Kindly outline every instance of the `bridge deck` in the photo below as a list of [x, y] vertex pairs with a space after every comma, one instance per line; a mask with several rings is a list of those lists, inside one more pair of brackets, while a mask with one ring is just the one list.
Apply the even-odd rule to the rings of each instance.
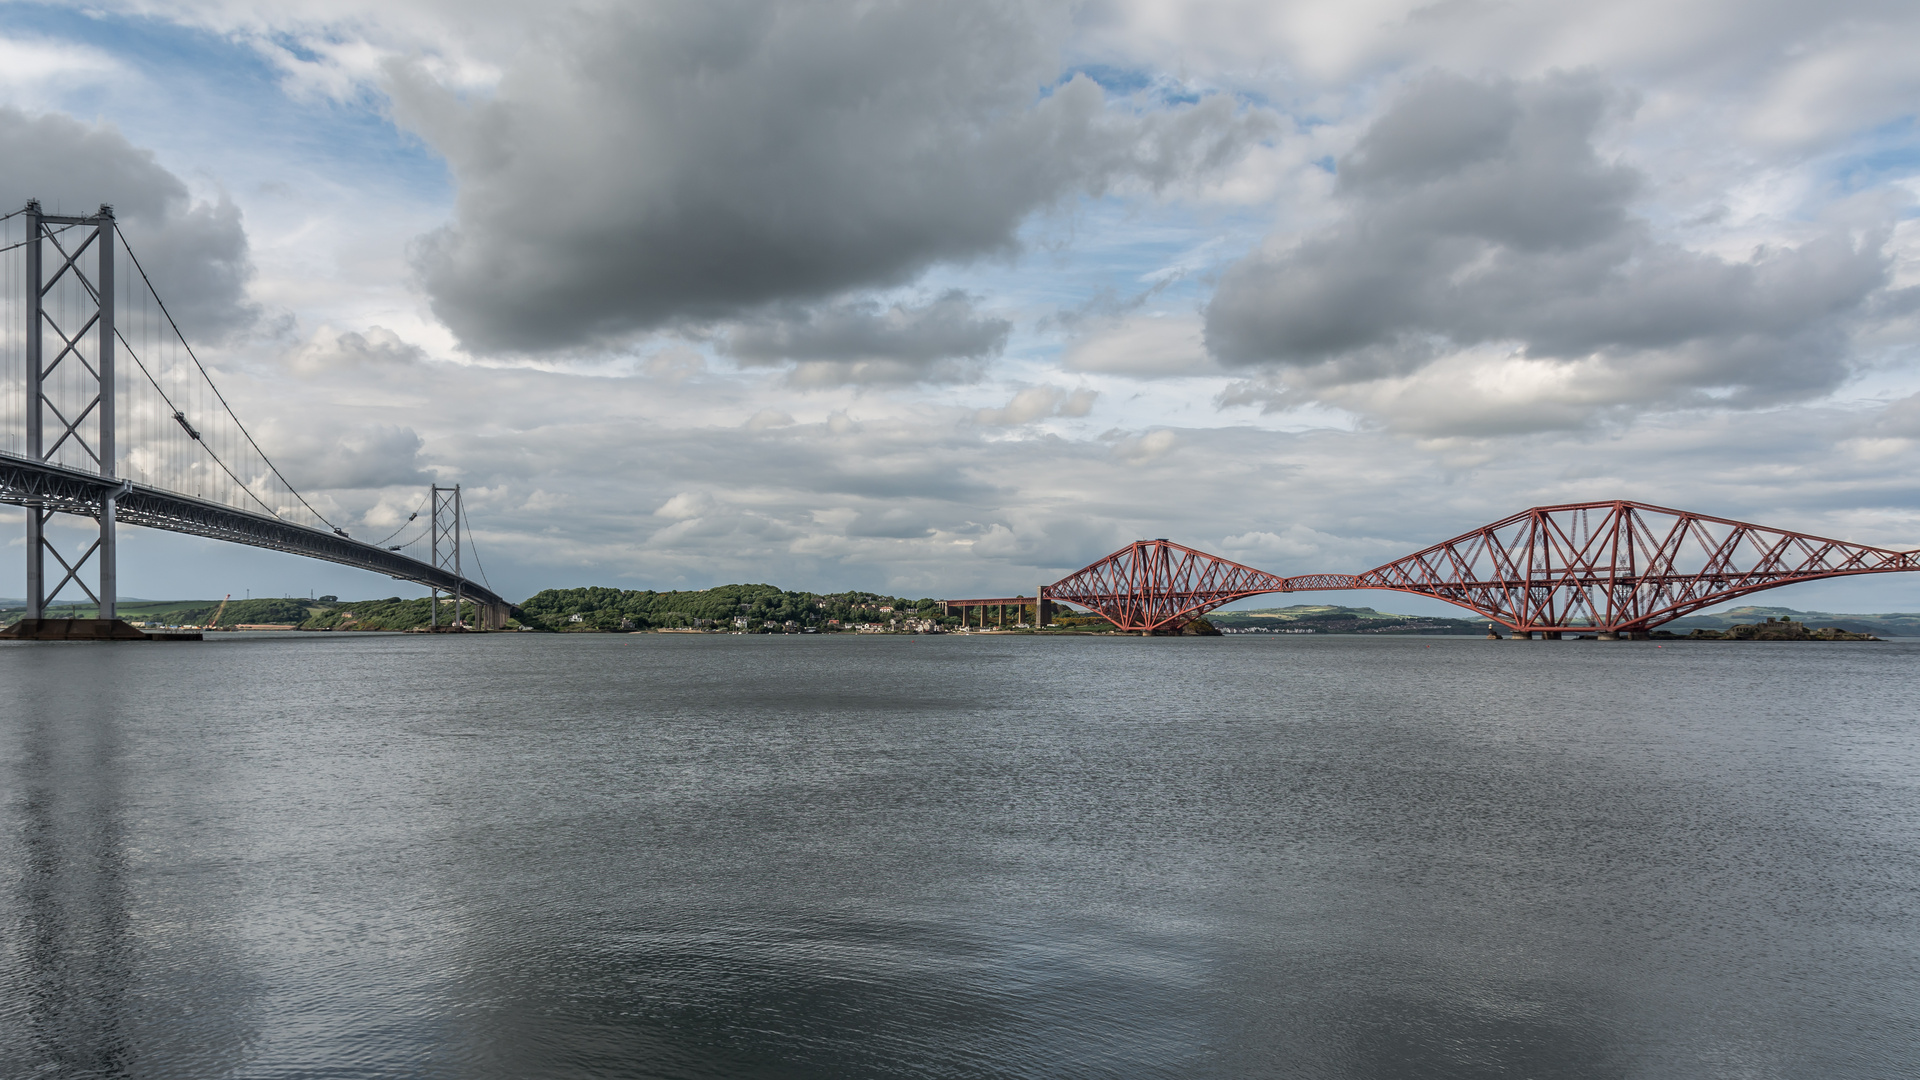
[[490, 589], [422, 561], [363, 541], [211, 502], [0, 452], [0, 502], [18, 505], [39, 505], [51, 510], [98, 519], [102, 496], [119, 490], [116, 519], [121, 522], [281, 551], [372, 571], [450, 593], [456, 592], [481, 604], [506, 609], [509, 603]]

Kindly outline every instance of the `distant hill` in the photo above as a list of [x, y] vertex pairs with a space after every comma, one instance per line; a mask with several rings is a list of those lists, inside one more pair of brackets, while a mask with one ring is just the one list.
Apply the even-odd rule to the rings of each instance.
[[1679, 632], [1697, 628], [1724, 630], [1736, 625], [1764, 623], [1767, 618], [1790, 619], [1818, 628], [1835, 627], [1855, 633], [1866, 633], [1881, 637], [1920, 637], [1920, 613], [1844, 614], [1766, 606], [1740, 606], [1723, 611], [1693, 615], [1665, 624], [1662, 628]]
[[[403, 630], [429, 623], [431, 616], [429, 600], [392, 598], [343, 602], [336, 599], [282, 598], [257, 598], [228, 600], [219, 625], [229, 627], [240, 624], [290, 625], [311, 630]], [[162, 626], [203, 625], [220, 609], [220, 600], [150, 601], [130, 599], [117, 602], [116, 614], [127, 621]], [[99, 613], [96, 605], [60, 603], [48, 608], [49, 618], [94, 618]], [[24, 615], [23, 600], [0, 609], [0, 625], [12, 624]], [[442, 622], [452, 619], [452, 603], [443, 602]]]
[[[1485, 635], [1488, 621], [1484, 618], [1450, 618], [1383, 613], [1370, 608], [1350, 608], [1331, 605], [1295, 605], [1290, 607], [1211, 613], [1207, 619], [1224, 631], [1313, 631], [1317, 633], [1458, 634]], [[1764, 623], [1767, 618], [1788, 619], [1818, 628], [1832, 627], [1882, 637], [1920, 637], [1920, 613], [1844, 614], [1765, 606], [1741, 606], [1717, 612], [1688, 616], [1660, 627], [1681, 634], [1693, 629], [1725, 630], [1737, 625]]]
[[1369, 607], [1352, 608], [1333, 605], [1303, 605], [1287, 607], [1210, 613], [1207, 620], [1224, 633], [1251, 632], [1309, 632], [1327, 634], [1452, 634], [1485, 636], [1487, 629], [1486, 619], [1413, 616], [1379, 612]]

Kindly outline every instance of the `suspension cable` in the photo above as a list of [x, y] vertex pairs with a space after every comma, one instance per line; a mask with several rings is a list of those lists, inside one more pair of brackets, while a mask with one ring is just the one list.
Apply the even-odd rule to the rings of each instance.
[[[279, 511], [267, 503], [248, 485], [237, 476], [218, 455], [202, 440], [196, 438], [202, 449], [236, 485], [239, 489], [246, 492], [255, 502], [260, 504], [269, 514], [277, 519], [280, 517]], [[180, 414], [172, 400], [160, 386], [132, 346], [115, 326], [115, 335], [124, 347], [128, 356], [132, 358], [143, 374], [170, 409], [175, 409], [176, 415]], [[279, 476], [277, 469], [273, 469], [274, 475]], [[271, 462], [267, 461], [268, 465], [272, 470]], [[288, 485], [290, 492], [292, 485]], [[296, 491], [294, 496], [299, 497]], [[319, 516], [316, 510], [315, 515]]]
[[420, 502], [406, 520], [388, 537], [378, 542], [378, 546], [384, 546], [396, 536], [400, 535], [413, 521], [417, 519], [420, 508], [424, 506], [426, 501], [426, 496], [423, 496]]
[[[429, 528], [421, 532], [410, 540], [398, 545], [387, 546], [387, 550], [392, 551], [399, 551], [418, 543], [427, 538], [431, 527], [429, 523]], [[387, 539], [391, 540], [392, 536]]]
[[[311, 513], [330, 528], [338, 529], [308, 502], [304, 497], [279, 471], [240, 421], [218, 388], [177, 325], [169, 309], [153, 287], [149, 277], [135, 254], [122, 236], [121, 243], [166, 320], [169, 326], [201, 373], [207, 384], [243, 436], [267, 465], [269, 471], [285, 485], [290, 493]], [[265, 503], [255, 495], [255, 501]], [[120, 235], [116, 227], [113, 234]], [[232, 476], [231, 470], [227, 475]], [[223, 471], [226, 466], [222, 464]]]
[[[5, 247], [0, 247], [0, 253], [15, 250], [33, 243], [35, 239], [51, 239], [79, 227], [75, 225], [66, 225], [55, 231], [49, 231], [36, 238], [29, 238]], [[1, 222], [23, 211], [18, 211], [0, 218]]]
[[466, 515], [464, 509], [464, 502], [461, 503], [460, 516], [467, 526], [467, 546], [472, 548], [476, 566], [480, 571], [483, 582], [489, 590], [493, 591], [474, 541], [474, 535], [471, 525], [470, 516]]
[[[126, 251], [140, 273], [147, 290], [166, 318], [176, 337], [196, 364], [207, 386], [221, 403], [241, 433], [253, 447], [274, 477], [280, 480], [294, 497], [321, 521], [332, 528], [332, 523], [311, 506], [279, 471], [252, 438], [212, 381], [210, 374], [200, 362], [156, 291], [137, 258], [115, 227], [112, 236], [119, 238], [122, 249]], [[244, 481], [239, 478], [233, 471], [205, 441], [195, 436], [195, 440], [206, 454], [235, 484], [238, 489], [244, 492], [276, 519], [280, 519], [279, 511], [267, 503]], [[166, 392], [160, 386], [116, 323], [113, 333], [167, 406], [175, 411], [176, 418], [180, 416], [180, 411]], [[94, 301], [98, 303], [100, 298], [94, 284], [81, 273], [77, 278]], [[63, 232], [76, 226], [68, 226]], [[56, 232], [47, 237], [60, 235]]]

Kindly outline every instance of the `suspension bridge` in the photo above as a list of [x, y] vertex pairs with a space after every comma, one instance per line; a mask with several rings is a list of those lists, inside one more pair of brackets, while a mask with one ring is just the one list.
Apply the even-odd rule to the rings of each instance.
[[[118, 227], [110, 206], [84, 216], [49, 214], [34, 202], [0, 220], [0, 501], [27, 508], [25, 616], [12, 632], [15, 637], [142, 637], [140, 632], [116, 618], [118, 526], [124, 523], [275, 550], [386, 574], [431, 589], [433, 621], [439, 627], [442, 592], [453, 598], [448, 629], [498, 629], [508, 617], [509, 603], [463, 567], [465, 513], [459, 488], [432, 486], [430, 518], [417, 538], [398, 545], [354, 539], [304, 496], [271, 461], [216, 386]], [[49, 606], [70, 589], [98, 606], [97, 620], [48, 619]], [[56, 514], [84, 520], [81, 530], [53, 528]], [[426, 539], [425, 560], [406, 551]]]
[[1447, 601], [1506, 627], [1511, 639], [1558, 639], [1569, 633], [1594, 635], [1601, 640], [1643, 637], [1661, 624], [1742, 595], [1817, 579], [1920, 570], [1920, 552], [1875, 547], [1636, 502], [1620, 500], [1535, 507], [1362, 573], [1279, 576], [1164, 539], [1138, 541], [1028, 596], [947, 600], [945, 611], [985, 625], [988, 609], [998, 608], [1003, 626], [1009, 606], [1046, 626], [1060, 603], [1086, 608], [1124, 632], [1172, 634], [1225, 603], [1266, 594], [1362, 589], [1398, 591]]

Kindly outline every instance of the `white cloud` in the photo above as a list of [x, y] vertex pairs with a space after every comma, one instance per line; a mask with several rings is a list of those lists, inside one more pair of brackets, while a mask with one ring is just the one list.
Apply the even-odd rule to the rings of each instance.
[[124, 74], [121, 66], [108, 54], [97, 49], [56, 41], [0, 36], [0, 93], [15, 102], [51, 97], [54, 90], [69, 90], [76, 84], [95, 84]]
[[1016, 393], [1004, 407], [976, 410], [972, 418], [974, 424], [987, 427], [1011, 427], [1029, 424], [1052, 417], [1080, 418], [1089, 415], [1099, 392], [1083, 388], [1070, 391], [1054, 386], [1038, 386], [1024, 389]]
[[1216, 375], [1222, 371], [1204, 347], [1202, 322], [1196, 316], [1134, 316], [1090, 334], [1072, 343], [1063, 357], [1063, 366], [1072, 371], [1108, 373], [1140, 377]]

